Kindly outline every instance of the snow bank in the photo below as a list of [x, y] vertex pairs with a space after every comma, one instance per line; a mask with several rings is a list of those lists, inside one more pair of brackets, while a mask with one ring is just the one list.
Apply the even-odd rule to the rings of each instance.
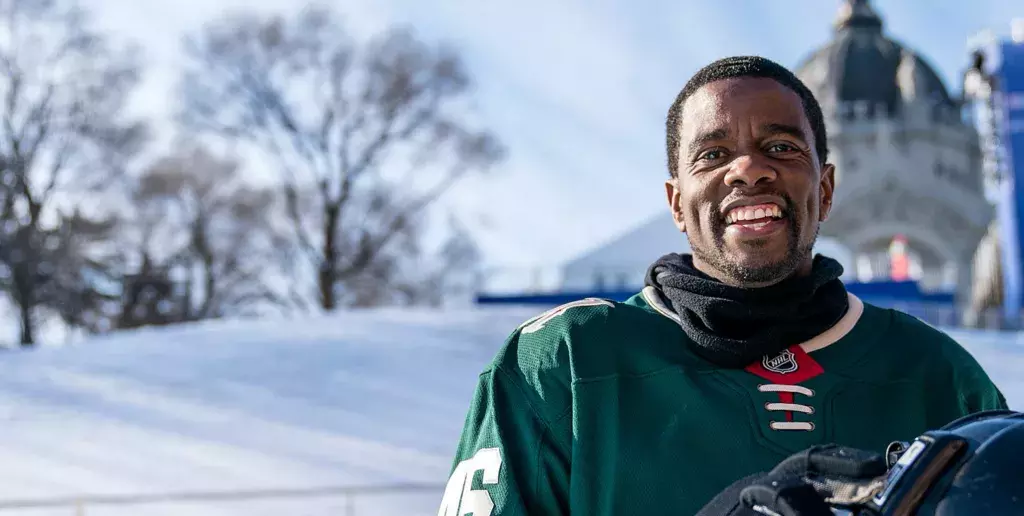
[[[446, 312], [393, 310], [351, 312], [315, 319], [256, 322], [225, 322], [132, 332], [69, 346], [0, 354], [0, 500], [208, 490], [306, 488], [321, 486], [438, 483], [438, 491], [358, 497], [353, 501], [353, 516], [434, 514], [477, 374], [514, 326], [538, 312], [536, 307], [470, 309]], [[142, 514], [346, 514], [346, 500], [326, 497], [289, 501], [230, 502], [86, 508], [88, 516]], [[1024, 369], [1024, 335], [951, 331], [987, 367], [1015, 407], [1024, 407], [1024, 379], [1016, 372]], [[76, 514], [69, 509], [13, 512], [7, 514]]]

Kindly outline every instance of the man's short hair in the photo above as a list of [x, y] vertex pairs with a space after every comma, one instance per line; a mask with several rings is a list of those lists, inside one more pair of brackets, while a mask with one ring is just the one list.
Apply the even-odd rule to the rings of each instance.
[[789, 70], [775, 62], [759, 56], [734, 56], [712, 62], [695, 73], [680, 92], [669, 110], [666, 122], [666, 141], [669, 171], [672, 177], [676, 177], [678, 173], [680, 138], [682, 123], [681, 115], [683, 105], [690, 96], [706, 84], [725, 79], [740, 77], [769, 78], [789, 88], [800, 97], [815, 140], [815, 147], [820, 164], [825, 164], [828, 155], [827, 133], [820, 104], [804, 83]]

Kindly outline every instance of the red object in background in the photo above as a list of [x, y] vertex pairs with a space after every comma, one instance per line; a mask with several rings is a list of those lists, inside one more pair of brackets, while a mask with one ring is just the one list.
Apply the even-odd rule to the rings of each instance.
[[907, 254], [907, 240], [904, 235], [895, 235], [889, 247], [890, 264], [890, 279], [894, 281], [905, 281], [909, 279], [909, 260]]

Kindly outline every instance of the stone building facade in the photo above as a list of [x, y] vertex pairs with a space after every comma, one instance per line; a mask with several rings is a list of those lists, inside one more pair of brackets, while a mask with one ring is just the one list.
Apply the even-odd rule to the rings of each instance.
[[913, 276], [926, 289], [954, 290], [961, 296], [968, 296], [972, 284], [971, 267], [978, 246], [994, 217], [994, 209], [985, 197], [978, 135], [972, 124], [964, 121], [960, 100], [952, 95], [924, 57], [886, 35], [883, 21], [867, 0], [850, 0], [843, 3], [831, 42], [814, 52], [795, 69], [798, 76], [812, 89], [824, 109], [829, 135], [830, 161], [837, 165], [836, 201], [830, 220], [822, 225], [822, 235], [835, 238], [855, 255], [856, 277], [867, 280], [887, 277], [890, 245], [898, 234], [906, 238]]

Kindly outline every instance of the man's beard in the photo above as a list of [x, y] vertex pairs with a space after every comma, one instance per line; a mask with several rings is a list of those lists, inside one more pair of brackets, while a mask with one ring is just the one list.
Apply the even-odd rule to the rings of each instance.
[[[753, 267], [731, 261], [727, 258], [724, 237], [725, 229], [727, 225], [717, 211], [712, 210], [710, 217], [714, 248], [707, 250], [691, 241], [691, 251], [696, 258], [728, 277], [737, 284], [767, 284], [776, 283], [790, 276], [811, 256], [818, 233], [818, 229], [809, 243], [801, 245], [799, 238], [803, 225], [794, 217], [795, 205], [789, 196], [781, 195], [786, 205], [784, 209], [784, 217], [787, 222], [787, 255], [780, 261], [766, 263]], [[755, 248], [763, 246], [766, 242], [752, 242], [745, 245]]]

